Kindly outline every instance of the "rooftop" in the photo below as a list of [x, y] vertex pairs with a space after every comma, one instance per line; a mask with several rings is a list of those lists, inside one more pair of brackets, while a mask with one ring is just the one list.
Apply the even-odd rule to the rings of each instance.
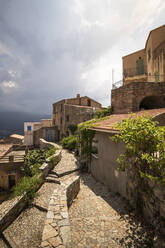
[[13, 134], [9, 136], [12, 138], [14, 138], [22, 140], [24, 139], [24, 136], [17, 134]]
[[140, 116], [147, 115], [153, 117], [153, 118], [157, 116], [158, 115], [165, 113], [165, 108], [160, 108], [162, 109], [158, 109], [144, 110], [138, 112], [125, 114], [116, 114], [110, 115], [108, 119], [98, 122], [97, 123], [94, 127], [93, 129], [97, 131], [114, 132], [115, 130], [114, 128], [115, 124], [123, 120], [124, 119], [128, 119], [130, 118], [132, 114], [134, 114], [138, 117]]

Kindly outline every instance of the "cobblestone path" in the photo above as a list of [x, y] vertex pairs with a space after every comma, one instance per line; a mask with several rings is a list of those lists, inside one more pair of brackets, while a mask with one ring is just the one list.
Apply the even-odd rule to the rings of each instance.
[[[41, 237], [43, 230], [46, 214], [47, 213], [39, 210], [35, 207], [31, 207], [22, 212], [14, 222], [3, 232], [6, 238], [9, 242], [13, 248], [39, 248], [41, 241]], [[58, 185], [54, 183], [49, 183], [45, 182], [39, 190], [37, 198], [35, 199], [34, 203], [46, 209], [48, 208], [49, 201], [52, 194], [54, 190]], [[58, 165], [52, 171], [60, 174], [77, 168], [76, 160], [73, 154], [69, 153], [64, 149], [62, 152], [62, 158]], [[59, 179], [56, 176], [55, 179], [62, 182], [72, 175], [66, 175]], [[7, 247], [0, 237], [0, 248], [5, 248]], [[7, 206], [11, 202], [6, 202]], [[53, 180], [53, 175], [51, 175], [51, 176]], [[3, 203], [4, 208], [5, 203]]]
[[[101, 248], [136, 247], [152, 247], [151, 241], [147, 231], [139, 222], [135, 220], [134, 216], [130, 217], [128, 214], [127, 202], [118, 195], [109, 192], [107, 188], [100, 183], [95, 181], [93, 177], [88, 174], [81, 174], [81, 188], [77, 198], [75, 200], [69, 210], [71, 229], [71, 236], [72, 240], [70, 248], [77, 248], [81, 247], [86, 248], [97, 247]], [[19, 216], [3, 233], [13, 248], [40, 248], [41, 238], [46, 215], [46, 212], [41, 211], [35, 207], [31, 207], [22, 212]], [[53, 170], [53, 172], [60, 174], [77, 169], [77, 162], [73, 154], [66, 152], [68, 151], [62, 150], [62, 159]], [[35, 204], [44, 208], [47, 209], [48, 207], [50, 197], [58, 184], [45, 182], [38, 192], [38, 196], [35, 200]], [[66, 175], [60, 178], [50, 173], [49, 177], [53, 179], [53, 177], [61, 182], [72, 176], [74, 174]], [[0, 248], [7, 248], [4, 242], [0, 238]], [[78, 172], [74, 172], [76, 175]]]
[[136, 220], [133, 215], [131, 218], [128, 214], [128, 205], [126, 201], [118, 195], [108, 191], [108, 189], [100, 183], [95, 181], [91, 175], [87, 174], [82, 174], [81, 179], [81, 188], [77, 198], [73, 203], [69, 210], [69, 214], [71, 225], [71, 248], [78, 248], [80, 247], [85, 248], [107, 248], [130, 247], [139, 247], [143, 248], [145, 247], [149, 248], [152, 247], [152, 240], [148, 234], [149, 232]]

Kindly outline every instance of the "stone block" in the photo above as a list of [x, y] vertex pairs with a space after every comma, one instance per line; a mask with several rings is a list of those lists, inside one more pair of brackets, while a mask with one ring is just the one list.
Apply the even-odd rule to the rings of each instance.
[[65, 245], [70, 241], [70, 226], [64, 226], [60, 228], [60, 232], [63, 242], [64, 246]]
[[58, 225], [59, 227], [64, 226], [69, 226], [70, 224], [69, 219], [62, 219], [64, 220], [60, 220], [58, 223]]
[[58, 232], [54, 229], [55, 230], [47, 233], [43, 233], [43, 238], [42, 236], [43, 241], [50, 239], [48, 238], [56, 237], [58, 234]]
[[57, 246], [62, 245], [62, 242], [59, 236], [55, 237], [48, 239], [48, 242], [54, 247], [59, 247]]
[[54, 214], [53, 211], [48, 211], [47, 214], [47, 218], [49, 219], [53, 219], [54, 218]]

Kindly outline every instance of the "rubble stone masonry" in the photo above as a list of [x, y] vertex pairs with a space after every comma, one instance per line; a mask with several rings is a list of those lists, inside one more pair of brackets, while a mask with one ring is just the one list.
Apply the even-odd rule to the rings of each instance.
[[143, 108], [148, 109], [161, 108], [165, 107], [165, 82], [158, 83], [140, 82], [132, 82], [119, 88], [111, 91], [111, 99], [113, 110], [115, 114], [121, 113], [125, 113], [136, 112]]

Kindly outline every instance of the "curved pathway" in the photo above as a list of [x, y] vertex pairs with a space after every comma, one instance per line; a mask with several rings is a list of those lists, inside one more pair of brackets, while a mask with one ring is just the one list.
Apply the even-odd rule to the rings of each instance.
[[[133, 215], [128, 215], [128, 211], [127, 202], [118, 195], [116, 195], [109, 191], [105, 186], [98, 182], [96, 182], [92, 176], [88, 174], [81, 174], [81, 188], [79, 193], [69, 210], [71, 229], [71, 244], [69, 248], [77, 248], [81, 247], [86, 248], [98, 248], [139, 247], [152, 247], [152, 241], [148, 231], [135, 219]], [[13, 248], [39, 248], [45, 220], [46, 214], [47, 213], [35, 207], [31, 207], [22, 212], [19, 216], [3, 233]], [[49, 182], [45, 182], [40, 189], [34, 203], [47, 211], [50, 198], [54, 190], [57, 186], [57, 183], [50, 182], [54, 180], [62, 182], [72, 176], [74, 174], [65, 175], [66, 172], [74, 170], [78, 168], [77, 161], [73, 154], [63, 150], [61, 160], [48, 176]], [[0, 238], [0, 248], [6, 248], [6, 246]], [[58, 175], [62, 175], [59, 179]]]
[[[3, 233], [10, 244], [14, 248], [39, 248], [40, 246], [42, 234], [46, 216], [46, 212], [40, 210], [35, 207], [29, 207], [21, 213], [18, 217]], [[37, 205], [47, 210], [50, 198], [58, 184], [54, 183], [45, 182], [42, 186], [37, 193], [37, 196], [34, 202]], [[65, 150], [62, 150], [62, 157], [61, 161], [56, 165], [52, 171], [56, 173], [61, 174], [68, 171], [77, 169], [77, 162], [73, 154], [69, 153]], [[50, 173], [47, 177], [61, 182], [67, 179], [70, 175], [63, 176], [59, 179], [57, 176]], [[5, 248], [7, 247], [0, 237], [0, 248]], [[6, 202], [6, 205], [12, 203]], [[2, 204], [5, 205], [5, 202]]]
[[134, 217], [133, 214], [128, 216], [128, 204], [123, 198], [118, 195], [111, 192], [103, 185], [95, 180], [91, 175], [87, 174], [81, 174], [81, 188], [77, 198], [72, 205], [69, 210], [69, 214], [71, 225], [71, 248], [78, 248], [80, 247], [85, 248], [107, 248], [130, 247], [152, 247], [152, 237], [148, 235], [149, 231], [144, 228]]

